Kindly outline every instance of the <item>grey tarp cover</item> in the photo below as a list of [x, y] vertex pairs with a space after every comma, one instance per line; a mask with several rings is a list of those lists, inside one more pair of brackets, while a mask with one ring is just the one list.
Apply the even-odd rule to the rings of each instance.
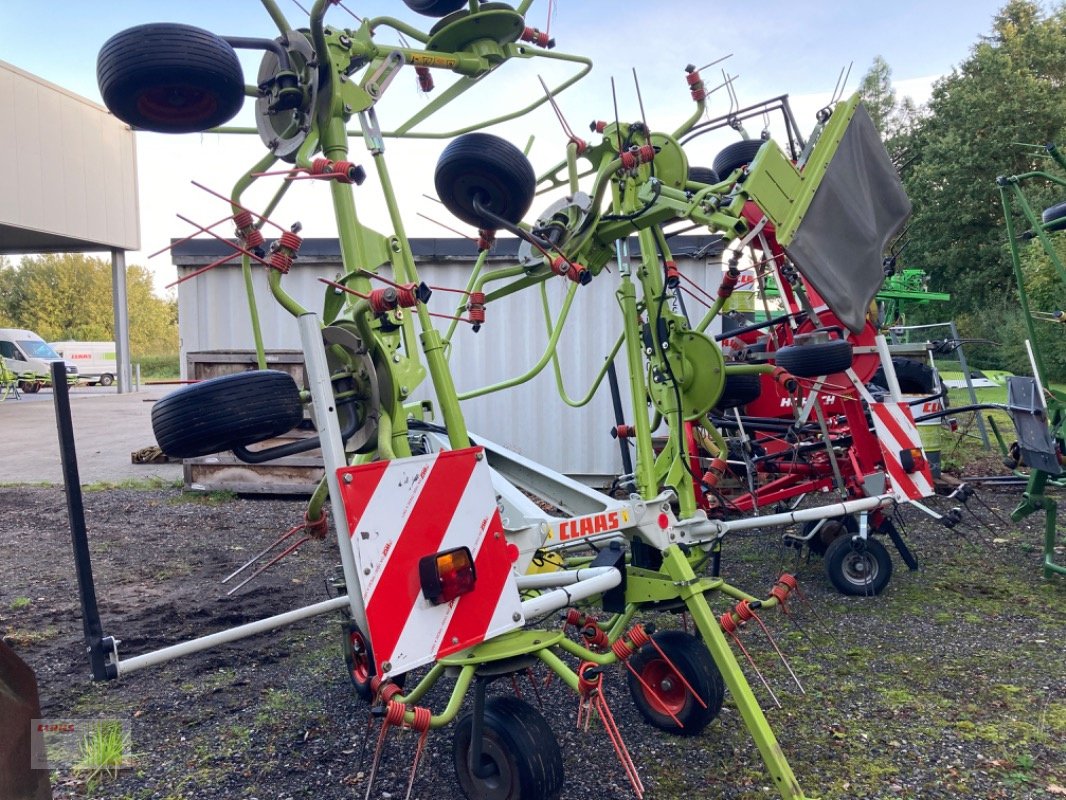
[[796, 266], [844, 325], [856, 333], [863, 329], [868, 308], [884, 280], [883, 255], [888, 243], [901, 229], [911, 210], [911, 205], [875, 127], [864, 107], [860, 103], [797, 231], [785, 250]]

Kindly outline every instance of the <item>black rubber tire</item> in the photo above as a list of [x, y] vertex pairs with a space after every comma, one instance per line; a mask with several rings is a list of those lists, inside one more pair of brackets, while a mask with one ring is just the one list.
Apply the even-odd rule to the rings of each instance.
[[474, 198], [480, 197], [480, 203], [488, 210], [512, 224], [517, 224], [529, 210], [534, 196], [536, 181], [534, 170], [524, 153], [508, 141], [490, 134], [474, 132], [457, 137], [444, 150], [438, 160], [434, 176], [435, 187], [438, 197], [448, 210], [459, 219], [478, 228], [497, 229], [498, 223], [479, 214], [474, 207]]
[[[373, 699], [371, 667], [373, 657], [370, 643], [351, 619], [346, 617], [342, 629], [342, 650], [347, 672], [357, 696], [365, 702], [369, 702]], [[401, 688], [405, 685], [406, 673], [393, 676], [391, 681]]]
[[832, 340], [824, 343], [803, 345], [787, 345], [777, 350], [774, 354], [775, 365], [797, 377], [806, 378], [838, 373], [851, 367], [853, 358], [852, 344], [845, 340]]
[[41, 382], [31, 381], [19, 381], [17, 385], [19, 390], [24, 393], [30, 394], [34, 394], [39, 392], [42, 386]]
[[104, 373], [106, 374], [101, 375], [98, 381], [99, 385], [104, 386], [111, 386], [114, 382], [114, 376], [108, 373]]
[[475, 777], [470, 760], [473, 719], [472, 713], [465, 714], [456, 724], [453, 741], [453, 760], [459, 784], [465, 796], [473, 800], [550, 800], [559, 796], [564, 780], [563, 760], [556, 737], [543, 717], [533, 707], [514, 696], [492, 696], [485, 701], [482, 746], [482, 756], [496, 768], [488, 778]]
[[151, 23], [130, 28], [115, 35], [105, 42], [98, 55], [97, 72], [98, 84], [106, 107], [118, 118], [136, 128], [163, 133], [183, 133], [203, 131], [228, 122], [240, 109], [245, 99], [243, 73], [235, 51], [227, 42], [210, 32], [191, 26], [173, 23]]
[[[855, 535], [858, 531], [858, 522], [853, 515], [845, 515], [841, 517], [829, 519], [824, 522], [816, 535], [806, 540], [806, 546], [814, 554], [824, 556], [829, 546], [839, 537], [846, 534]], [[805, 537], [818, 523], [818, 521], [812, 521], [805, 523], [802, 530]]]
[[151, 416], [154, 434], [162, 452], [174, 457], [191, 458], [224, 451], [270, 439], [296, 427], [303, 419], [303, 408], [296, 383], [288, 373], [275, 370], [258, 370], [227, 375], [186, 386], [166, 396], [154, 405]]
[[[933, 369], [928, 363], [904, 358], [893, 358], [892, 362], [900, 388], [901, 393], [906, 394], [928, 396], [938, 392], [936, 376]], [[869, 381], [880, 386], [889, 386], [883, 367], [879, 367]]]
[[1061, 230], [1066, 228], [1066, 201], [1046, 208], [1042, 213], [1042, 220], [1045, 230], [1054, 231]]
[[717, 184], [720, 180], [719, 175], [715, 169], [709, 167], [693, 166], [688, 168], [688, 180], [694, 182], [702, 183], [712, 185]]
[[750, 163], [765, 142], [761, 139], [736, 141], [726, 146], [715, 158], [713, 162], [713, 169], [722, 179], [726, 178], [738, 168]]
[[[650, 696], [649, 692], [632, 671], [627, 671], [628, 686], [636, 708], [649, 724], [663, 731], [682, 736], [697, 736], [720, 713], [724, 699], [725, 688], [723, 679], [707, 647], [702, 640], [682, 631], [670, 630], [656, 633], [652, 638], [676, 669], [675, 671], [651, 644], [646, 644], [629, 659], [631, 667], [650, 686], [664, 691], [660, 696]], [[701, 705], [676, 676], [680, 673], [707, 706]], [[682, 722], [680, 727], [667, 712], [668, 708]]]
[[840, 536], [828, 546], [824, 559], [824, 564], [827, 576], [832, 584], [841, 594], [855, 596], [874, 596], [880, 594], [889, 583], [893, 569], [892, 561], [886, 548], [877, 539], [870, 538], [863, 540], [849, 536]]
[[759, 375], [736, 375], [726, 374], [722, 393], [715, 406], [716, 409], [729, 409], [742, 406], [757, 399], [761, 392], [761, 381]]
[[408, 8], [415, 12], [426, 16], [440, 18], [469, 6], [467, 0], [403, 0]]

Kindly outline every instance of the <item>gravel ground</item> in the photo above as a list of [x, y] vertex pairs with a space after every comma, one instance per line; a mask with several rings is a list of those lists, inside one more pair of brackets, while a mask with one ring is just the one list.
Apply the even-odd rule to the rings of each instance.
[[[957, 531], [948, 531], [907, 510], [903, 515], [921, 570], [909, 573], [896, 555], [896, 575], [878, 598], [842, 597], [831, 589], [817, 560], [799, 559], [773, 532], [729, 539], [722, 574], [733, 584], [762, 596], [783, 568], [797, 572], [809, 603], [792, 602], [793, 625], [778, 613], [767, 621], [805, 689], [801, 694], [760, 632], [747, 629], [741, 637], [783, 705], [777, 710], [749, 665], [745, 670], [805, 794], [823, 798], [1042, 798], [1066, 795], [1066, 613], [1066, 581], [1040, 577], [1040, 516], [1016, 526], [1004, 522], [1018, 495], [984, 490]], [[38, 673], [45, 717], [121, 717], [133, 726], [133, 766], [92, 786], [67, 769], [52, 773], [56, 798], [363, 798], [374, 743], [365, 706], [354, 696], [340, 657], [339, 623], [322, 618], [98, 685], [88, 679], [62, 491], [42, 488], [0, 488], [0, 544], [3, 554], [0, 631]], [[301, 502], [190, 496], [166, 490], [105, 490], [86, 494], [86, 508], [105, 633], [119, 637], [126, 656], [323, 598], [335, 548], [314, 542], [233, 598], [226, 598], [218, 580], [302, 517]], [[608, 671], [606, 695], [651, 798], [764, 798], [774, 796], [767, 772], [729, 697], [720, 716], [699, 737], [672, 738], [646, 725], [633, 706], [620, 671]], [[543, 713], [559, 740], [567, 774], [563, 798], [599, 800], [634, 796], [603, 733], [576, 729], [577, 700], [557, 682], [539, 690]], [[439, 800], [460, 796], [452, 765], [450, 728], [430, 733], [411, 797]], [[403, 798], [417, 738], [403, 732], [389, 738], [371, 796]], [[676, 614], [642, 617], [666, 628], [683, 623]], [[441, 686], [422, 702], [437, 710], [448, 700]], [[511, 692], [510, 682], [498, 681], [489, 691]], [[721, 613], [729, 604], [715, 596], [711, 605]], [[524, 698], [536, 701], [531, 687], [521, 686]]]

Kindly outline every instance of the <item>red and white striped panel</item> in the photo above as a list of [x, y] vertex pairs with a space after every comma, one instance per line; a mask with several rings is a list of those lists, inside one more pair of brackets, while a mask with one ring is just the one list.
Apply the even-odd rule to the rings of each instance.
[[[488, 467], [478, 447], [339, 469], [338, 474], [366, 611], [370, 642], [379, 675], [401, 673], [522, 626], [521, 602], [512, 569], [519, 550], [506, 542]], [[422, 595], [418, 564], [422, 557], [462, 546], [469, 547], [474, 559], [476, 578], [474, 589], [446, 604], [433, 605]]]
[[905, 472], [900, 462], [900, 451], [921, 447], [921, 440], [910, 409], [906, 403], [884, 402], [869, 404], [884, 459], [885, 467], [890, 479], [890, 491], [899, 501], [916, 500], [933, 495], [934, 491], [931, 473], [927, 464], [923, 462], [921, 469], [912, 473]]

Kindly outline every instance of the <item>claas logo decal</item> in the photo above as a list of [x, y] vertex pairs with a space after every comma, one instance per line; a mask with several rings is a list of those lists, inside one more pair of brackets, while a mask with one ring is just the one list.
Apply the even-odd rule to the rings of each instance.
[[561, 521], [559, 525], [559, 541], [567, 541], [581, 538], [618, 529], [623, 524], [629, 522], [629, 515], [626, 510], [595, 514]]

